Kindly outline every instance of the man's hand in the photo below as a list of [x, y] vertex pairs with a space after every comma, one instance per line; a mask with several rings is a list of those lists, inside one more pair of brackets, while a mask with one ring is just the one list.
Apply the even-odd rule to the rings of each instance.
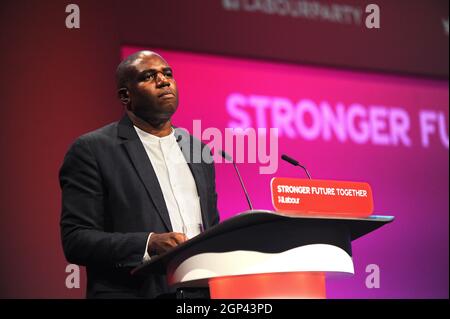
[[148, 245], [147, 250], [150, 255], [161, 254], [169, 250], [186, 241], [187, 239], [186, 235], [182, 233], [171, 232], [169, 233], [153, 233], [150, 238]]

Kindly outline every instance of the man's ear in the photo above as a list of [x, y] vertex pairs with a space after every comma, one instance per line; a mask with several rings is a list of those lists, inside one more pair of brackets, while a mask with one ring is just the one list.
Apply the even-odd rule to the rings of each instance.
[[118, 96], [122, 103], [124, 105], [128, 108], [130, 101], [129, 93], [127, 88], [120, 88], [118, 91]]

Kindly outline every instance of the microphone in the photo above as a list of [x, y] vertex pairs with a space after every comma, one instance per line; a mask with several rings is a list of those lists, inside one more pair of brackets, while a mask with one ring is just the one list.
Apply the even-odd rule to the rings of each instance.
[[297, 161], [294, 159], [284, 154], [280, 158], [286, 161], [294, 166], [298, 166], [302, 168], [303, 168], [307, 175], [310, 180], [311, 178], [311, 177], [307, 169]]
[[253, 210], [253, 207], [249, 196], [245, 187], [242, 179], [236, 164], [231, 156], [224, 151], [222, 150], [219, 151], [219, 152], [222, 157], [227, 160], [231, 162], [232, 162], [233, 165], [237, 174], [241, 185], [246, 197], [250, 210]]

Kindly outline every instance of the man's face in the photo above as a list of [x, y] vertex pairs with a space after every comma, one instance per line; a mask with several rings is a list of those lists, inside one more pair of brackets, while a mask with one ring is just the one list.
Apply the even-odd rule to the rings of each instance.
[[129, 82], [130, 110], [137, 116], [151, 124], [157, 126], [169, 120], [176, 110], [178, 105], [178, 93], [176, 83], [174, 79], [172, 70], [165, 60], [157, 55], [153, 54], [151, 55], [145, 55], [141, 58], [137, 59], [132, 65], [134, 68], [133, 76]]

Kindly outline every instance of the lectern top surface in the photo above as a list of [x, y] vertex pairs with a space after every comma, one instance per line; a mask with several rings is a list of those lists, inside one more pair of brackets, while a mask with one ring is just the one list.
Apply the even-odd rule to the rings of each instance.
[[187, 241], [168, 252], [154, 257], [149, 261], [133, 269], [132, 273], [140, 273], [143, 268], [157, 268], [161, 265], [165, 265], [170, 260], [178, 255], [183, 254], [199, 246], [206, 246], [206, 243], [213, 242], [216, 236], [226, 236], [229, 234], [258, 234], [259, 229], [263, 229], [272, 222], [275, 228], [284, 225], [290, 225], [291, 229], [297, 227], [305, 229], [313, 228], [319, 226], [324, 226], [328, 229], [344, 229], [347, 234], [347, 240], [353, 241], [369, 233], [394, 220], [394, 216], [385, 216], [373, 215], [366, 218], [309, 215], [289, 215], [277, 212], [265, 210], [254, 210], [244, 212], [236, 215], [208, 229], [199, 235]]

